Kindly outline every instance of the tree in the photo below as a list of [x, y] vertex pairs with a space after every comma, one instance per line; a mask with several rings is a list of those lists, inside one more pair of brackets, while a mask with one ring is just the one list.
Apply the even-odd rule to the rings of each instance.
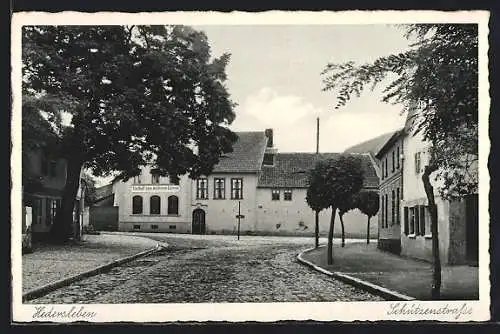
[[341, 224], [341, 240], [342, 238], [341, 245], [343, 247], [345, 247], [345, 231], [343, 218], [344, 214], [356, 208], [357, 208], [356, 198], [356, 194], [355, 194], [345, 201], [341, 202], [341, 203], [338, 209], [339, 211], [339, 217]]
[[[430, 144], [428, 164], [424, 167], [422, 179], [427, 198], [431, 221], [434, 266], [433, 271], [432, 297], [439, 300], [441, 280], [441, 267], [439, 253], [439, 241], [437, 221], [437, 209], [434, 197], [434, 188], [430, 181], [431, 174], [443, 181], [443, 185], [438, 187], [438, 191], [443, 199], [452, 199], [471, 193], [477, 193], [478, 187], [477, 167], [478, 151], [478, 26], [474, 24], [423, 24], [404, 26], [406, 37], [415, 41], [407, 51], [376, 59], [374, 62], [360, 65], [350, 62], [342, 64], [328, 64], [324, 72], [324, 91], [336, 91], [337, 104], [336, 108], [342, 107], [354, 96], [359, 96], [368, 84], [373, 88], [381, 84], [385, 86], [382, 99], [386, 103], [403, 104], [410, 120], [409, 132], [414, 135], [421, 132], [424, 140]], [[387, 84], [383, 84], [386, 79], [391, 81]]]
[[368, 216], [367, 227], [366, 241], [368, 245], [370, 242], [370, 222], [371, 218], [377, 214], [379, 210], [379, 196], [378, 192], [374, 191], [362, 191], [357, 195], [356, 206], [363, 214]]
[[306, 200], [309, 206], [314, 210], [322, 210], [328, 208], [332, 209], [328, 239], [327, 260], [329, 265], [333, 263], [333, 237], [335, 218], [338, 208], [346, 206], [345, 201], [362, 188], [364, 176], [363, 178], [362, 162], [359, 157], [348, 155], [339, 155], [336, 159], [319, 160], [311, 171], [309, 176]]
[[[61, 146], [61, 156], [67, 160], [67, 178], [61, 205], [51, 232], [54, 241], [64, 242], [68, 237], [74, 200], [78, 187], [81, 168], [88, 168], [95, 176], [105, 176], [118, 171], [118, 179], [126, 180], [140, 173], [140, 166], [150, 164], [159, 169], [161, 174], [175, 176], [186, 174], [193, 178], [203, 174], [209, 174], [221, 155], [231, 150], [236, 137], [227, 127], [234, 119], [233, 104], [225, 87], [225, 68], [229, 60], [229, 53], [211, 60], [210, 48], [205, 33], [183, 26], [24, 26], [23, 34], [23, 109], [33, 100], [54, 101], [50, 106], [39, 105], [39, 109], [52, 124]], [[61, 121], [65, 117], [71, 119], [69, 126]]]

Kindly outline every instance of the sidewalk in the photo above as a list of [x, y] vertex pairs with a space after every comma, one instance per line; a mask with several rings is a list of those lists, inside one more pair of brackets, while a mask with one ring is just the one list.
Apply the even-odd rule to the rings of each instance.
[[[302, 254], [303, 259], [331, 272], [339, 272], [377, 285], [420, 300], [431, 300], [432, 272], [432, 263], [402, 257], [388, 252], [379, 251], [375, 243], [369, 245], [360, 243], [346, 244], [346, 247], [342, 248], [334, 243], [334, 264], [327, 266], [327, 246], [321, 247]], [[442, 266], [442, 279], [441, 294], [443, 300], [479, 300], [479, 286], [478, 267], [464, 266]]]
[[155, 248], [159, 242], [144, 237], [106, 234], [99, 235], [84, 235], [84, 241], [77, 244], [65, 245], [60, 246], [44, 244], [34, 244], [34, 253], [22, 255], [22, 264], [23, 276], [22, 289], [23, 293], [50, 283], [76, 275], [96, 268], [122, 258], [134, 255], [141, 252]]

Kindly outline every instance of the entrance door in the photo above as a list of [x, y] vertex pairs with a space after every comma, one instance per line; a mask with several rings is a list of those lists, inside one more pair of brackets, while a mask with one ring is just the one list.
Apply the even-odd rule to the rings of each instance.
[[478, 212], [478, 194], [470, 195], [465, 197], [466, 213], [466, 245], [467, 259], [470, 264], [477, 265], [478, 261], [478, 225], [479, 221]]
[[192, 226], [192, 234], [205, 234], [205, 211], [201, 209], [196, 209], [193, 211]]

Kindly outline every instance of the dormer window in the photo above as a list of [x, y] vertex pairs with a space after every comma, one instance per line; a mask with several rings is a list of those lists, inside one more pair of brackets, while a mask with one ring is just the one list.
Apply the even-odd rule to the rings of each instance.
[[269, 153], [265, 153], [264, 155], [263, 164], [265, 166], [273, 166], [274, 164], [274, 154]]
[[159, 184], [160, 182], [160, 174], [156, 171], [151, 171], [151, 183], [154, 184]]

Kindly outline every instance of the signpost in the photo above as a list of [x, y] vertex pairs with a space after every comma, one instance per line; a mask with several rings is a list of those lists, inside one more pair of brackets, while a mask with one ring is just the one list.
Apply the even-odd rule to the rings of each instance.
[[237, 240], [240, 240], [240, 220], [243, 218], [245, 218], [245, 216], [241, 214], [241, 208], [240, 201], [238, 201], [238, 215], [236, 215], [236, 217], [238, 220], [237, 238]]

